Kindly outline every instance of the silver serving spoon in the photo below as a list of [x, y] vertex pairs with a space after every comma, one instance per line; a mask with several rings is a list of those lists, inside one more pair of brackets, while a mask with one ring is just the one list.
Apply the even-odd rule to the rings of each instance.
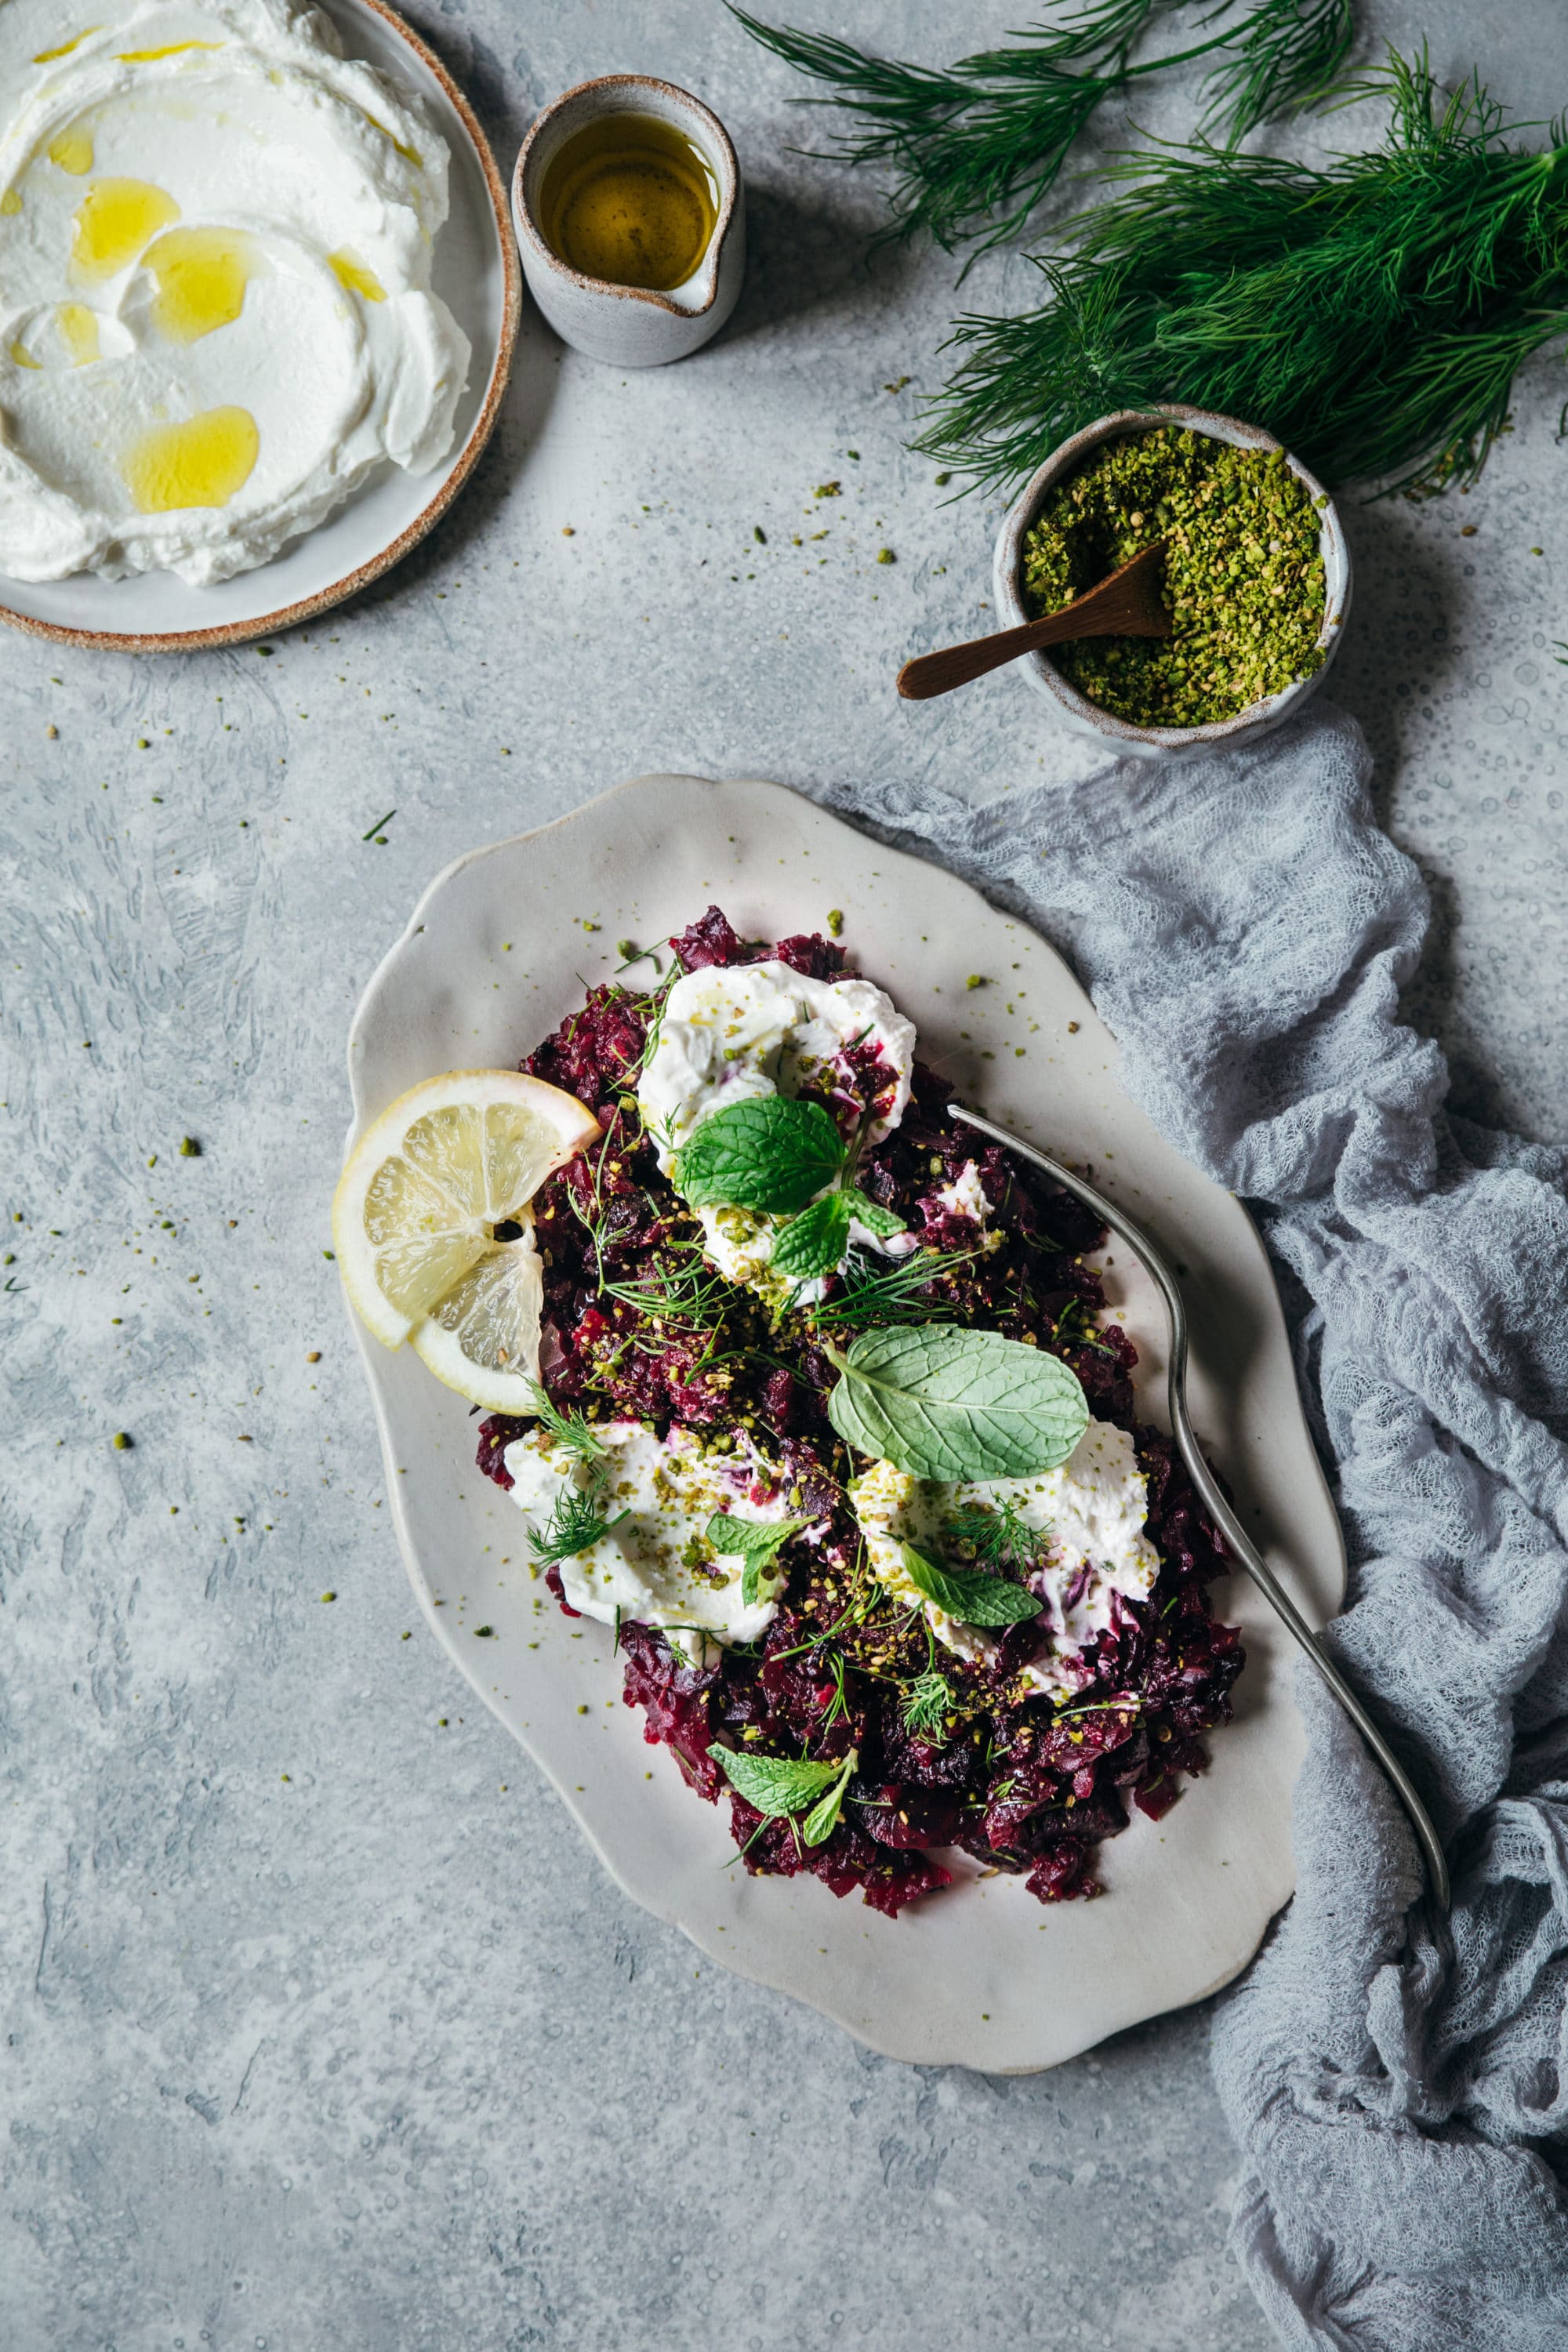
[[1431, 1895], [1440, 1912], [1447, 1913], [1451, 1902], [1448, 1868], [1436, 1829], [1411, 1780], [1356, 1694], [1256, 1549], [1220, 1489], [1198, 1446], [1184, 1401], [1189, 1335], [1185, 1310], [1173, 1273], [1154, 1243], [1112, 1202], [1067, 1167], [962, 1105], [951, 1103], [948, 1113], [1037, 1166], [1092, 1210], [1134, 1253], [1162, 1291], [1171, 1326], [1168, 1395], [1172, 1431], [1196, 1490], [1231, 1549], [1350, 1717], [1399, 1798], [1424, 1855]]

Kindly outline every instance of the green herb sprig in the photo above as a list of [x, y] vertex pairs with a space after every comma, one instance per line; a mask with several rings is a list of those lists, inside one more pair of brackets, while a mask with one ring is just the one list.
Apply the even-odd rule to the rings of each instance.
[[730, 1105], [705, 1118], [675, 1158], [674, 1183], [691, 1206], [725, 1205], [789, 1219], [776, 1236], [772, 1264], [786, 1279], [798, 1283], [836, 1271], [847, 1250], [852, 1220], [880, 1238], [903, 1230], [903, 1221], [852, 1185], [858, 1149], [846, 1144], [830, 1115], [817, 1103], [774, 1095]]
[[705, 1531], [707, 1540], [721, 1557], [739, 1556], [742, 1561], [742, 1605], [752, 1607], [760, 1601], [762, 1580], [775, 1573], [775, 1560], [784, 1546], [811, 1522], [802, 1517], [770, 1522], [752, 1521], [728, 1512], [712, 1515]]
[[932, 1669], [920, 1675], [905, 1687], [901, 1713], [904, 1727], [912, 1737], [929, 1742], [944, 1739], [945, 1719], [954, 1704], [951, 1683], [942, 1672]]
[[675, 1185], [691, 1206], [731, 1205], [767, 1214], [796, 1215], [839, 1174], [846, 1157], [845, 1144], [832, 1118], [820, 1104], [773, 1094], [732, 1104], [706, 1118], [678, 1153], [673, 1171]]
[[1072, 1453], [1088, 1425], [1089, 1408], [1080, 1381], [1062, 1360], [988, 1329], [958, 1329], [942, 1324], [883, 1328], [858, 1335], [846, 1352], [826, 1349], [841, 1377], [828, 1397], [828, 1416], [841, 1438], [865, 1454], [889, 1462], [914, 1476], [949, 1483], [981, 1478], [1031, 1476], [1056, 1466]]
[[529, 1543], [535, 1559], [543, 1565], [556, 1564], [591, 1549], [630, 1515], [625, 1509], [610, 1519], [600, 1509], [596, 1489], [585, 1492], [570, 1484], [560, 1492], [544, 1528], [529, 1529]]
[[1359, 79], [1345, 98], [1384, 100], [1390, 120], [1381, 146], [1314, 167], [1271, 156], [1226, 152], [1202, 140], [1110, 161], [1100, 174], [1121, 191], [1072, 223], [1074, 249], [1039, 263], [1049, 302], [1020, 316], [962, 318], [952, 340], [963, 358], [918, 446], [994, 487], [1026, 476], [1062, 439], [1106, 411], [1177, 400], [1262, 423], [1321, 476], [1426, 495], [1476, 479], [1506, 421], [1515, 373], [1531, 353], [1568, 333], [1568, 127], [1552, 126], [1549, 149], [1534, 152], [1503, 137], [1504, 114], [1476, 79], [1449, 94], [1436, 85], [1425, 52]]
[[602, 1477], [608, 1469], [609, 1456], [597, 1431], [579, 1412], [556, 1406], [541, 1381], [533, 1381], [531, 1409], [542, 1427], [597, 1477]]
[[732, 1786], [757, 1811], [771, 1818], [793, 1818], [805, 1811], [805, 1817], [797, 1828], [806, 1845], [815, 1847], [826, 1842], [837, 1823], [846, 1790], [859, 1760], [853, 1748], [841, 1764], [785, 1759], [734, 1751], [714, 1745], [707, 1750]]
[[1034, 1529], [1023, 1519], [1010, 1498], [1004, 1497], [994, 1508], [979, 1506], [965, 1506], [947, 1516], [944, 1533], [973, 1549], [978, 1559], [993, 1569], [1010, 1568], [1026, 1571], [1037, 1566], [1045, 1549], [1048, 1529]]
[[947, 251], [973, 239], [982, 252], [1017, 232], [1054, 184], [1075, 141], [1102, 101], [1148, 77], [1209, 55], [1220, 60], [1207, 86], [1209, 126], [1234, 142], [1262, 122], [1292, 112], [1315, 100], [1344, 62], [1353, 34], [1352, 0], [1225, 0], [1200, 12], [1200, 27], [1228, 17], [1221, 28], [1184, 48], [1132, 65], [1130, 53], [1152, 23], [1174, 14], [1182, 0], [1086, 0], [1055, 26], [1030, 26], [1009, 47], [967, 55], [944, 70], [873, 57], [839, 39], [770, 26], [736, 7], [731, 11], [754, 38], [829, 89], [831, 95], [801, 102], [836, 107], [858, 121], [839, 137], [838, 152], [852, 161], [892, 165], [891, 235], [904, 238], [924, 229]]
[[811, 1307], [812, 1321], [823, 1331], [847, 1331], [900, 1322], [938, 1320], [952, 1311], [942, 1298], [930, 1297], [931, 1286], [984, 1252], [980, 1248], [942, 1253], [924, 1246], [887, 1265], [852, 1249], [842, 1268], [842, 1287], [838, 1296]]
[[983, 1628], [1004, 1627], [1038, 1616], [1043, 1604], [1037, 1596], [1010, 1580], [973, 1570], [960, 1570], [937, 1561], [907, 1543], [900, 1548], [904, 1571], [921, 1594], [952, 1619]]

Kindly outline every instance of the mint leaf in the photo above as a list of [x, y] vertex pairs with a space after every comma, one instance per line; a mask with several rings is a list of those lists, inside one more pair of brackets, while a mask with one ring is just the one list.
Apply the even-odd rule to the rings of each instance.
[[832, 1118], [820, 1104], [775, 1095], [747, 1099], [713, 1113], [700, 1125], [677, 1157], [673, 1172], [676, 1185], [691, 1206], [731, 1205], [766, 1213], [790, 1215], [799, 1213], [838, 1175], [846, 1156], [846, 1148]]
[[889, 1461], [913, 1475], [940, 1482], [1034, 1475], [1058, 1465], [1072, 1453], [1088, 1425], [1089, 1411], [1081, 1384], [1070, 1368], [1047, 1352], [989, 1331], [924, 1324], [862, 1332], [843, 1357], [831, 1350], [841, 1375], [828, 1400], [829, 1419], [842, 1438], [863, 1454]]
[[847, 1249], [852, 1195], [838, 1190], [816, 1202], [781, 1228], [776, 1237], [771, 1264], [773, 1269], [793, 1281], [807, 1280], [837, 1271]]
[[938, 1564], [908, 1544], [900, 1547], [905, 1571], [920, 1591], [947, 1615], [962, 1622], [982, 1627], [1006, 1626], [1039, 1615], [1042, 1604], [1038, 1597], [1005, 1579], [973, 1570], [958, 1570]]
[[858, 1190], [852, 1190], [847, 1195], [851, 1213], [866, 1232], [878, 1238], [886, 1238], [907, 1230], [907, 1221], [896, 1213], [873, 1201]]
[[845, 1784], [858, 1759], [854, 1750], [844, 1763], [818, 1763], [736, 1752], [714, 1744], [708, 1750], [733, 1788], [759, 1811], [773, 1818], [786, 1817], [817, 1802], [837, 1780]]
[[721, 1556], [740, 1556], [743, 1561], [742, 1595], [743, 1606], [753, 1606], [761, 1598], [760, 1582], [784, 1545], [810, 1522], [801, 1517], [768, 1522], [751, 1521], [726, 1512], [712, 1515], [705, 1530], [706, 1539]]
[[837, 1782], [811, 1811], [801, 1827], [805, 1844], [814, 1847], [825, 1843], [837, 1824], [847, 1783], [858, 1762], [857, 1751], [852, 1750], [847, 1759]]

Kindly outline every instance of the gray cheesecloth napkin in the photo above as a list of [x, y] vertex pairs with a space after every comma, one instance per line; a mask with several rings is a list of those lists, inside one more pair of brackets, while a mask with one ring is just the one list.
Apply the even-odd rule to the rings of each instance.
[[1310, 1417], [1332, 1482], [1351, 1558], [1348, 1605], [1329, 1637], [1422, 1786], [1449, 1855], [1456, 1892], [1451, 1922], [1429, 1916], [1411, 1833], [1360, 1739], [1303, 1663], [1297, 1686], [1310, 1737], [1293, 1815], [1299, 1890], [1252, 1968], [1218, 2008], [1213, 2042], [1217, 2088], [1245, 2158], [1231, 2242], [1283, 2343], [1377, 2352], [1561, 2352], [1568, 2344], [1568, 1153], [1480, 1129], [1447, 1112], [1444, 1056], [1398, 1019], [1398, 990], [1417, 965], [1429, 915], [1421, 877], [1374, 822], [1366, 789], [1371, 760], [1353, 721], [1321, 705], [1259, 745], [1196, 761], [1115, 765], [1082, 784], [1041, 788], [976, 811], [918, 784], [834, 792], [844, 811], [965, 874], [1070, 954], [1121, 1045], [1120, 1082], [1183, 1152], [1253, 1206], [1284, 1279]]

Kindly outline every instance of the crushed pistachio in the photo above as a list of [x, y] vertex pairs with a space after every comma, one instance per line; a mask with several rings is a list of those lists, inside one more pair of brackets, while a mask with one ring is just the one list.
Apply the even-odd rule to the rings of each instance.
[[1024, 602], [1035, 616], [1059, 610], [1157, 540], [1164, 541], [1163, 592], [1173, 626], [1170, 639], [1105, 637], [1058, 646], [1048, 658], [1088, 699], [1136, 725], [1184, 728], [1226, 720], [1321, 667], [1325, 580], [1314, 498], [1279, 453], [1242, 448], [1187, 431], [1162, 427], [1100, 445], [1077, 472], [1049, 492], [1023, 544]]

